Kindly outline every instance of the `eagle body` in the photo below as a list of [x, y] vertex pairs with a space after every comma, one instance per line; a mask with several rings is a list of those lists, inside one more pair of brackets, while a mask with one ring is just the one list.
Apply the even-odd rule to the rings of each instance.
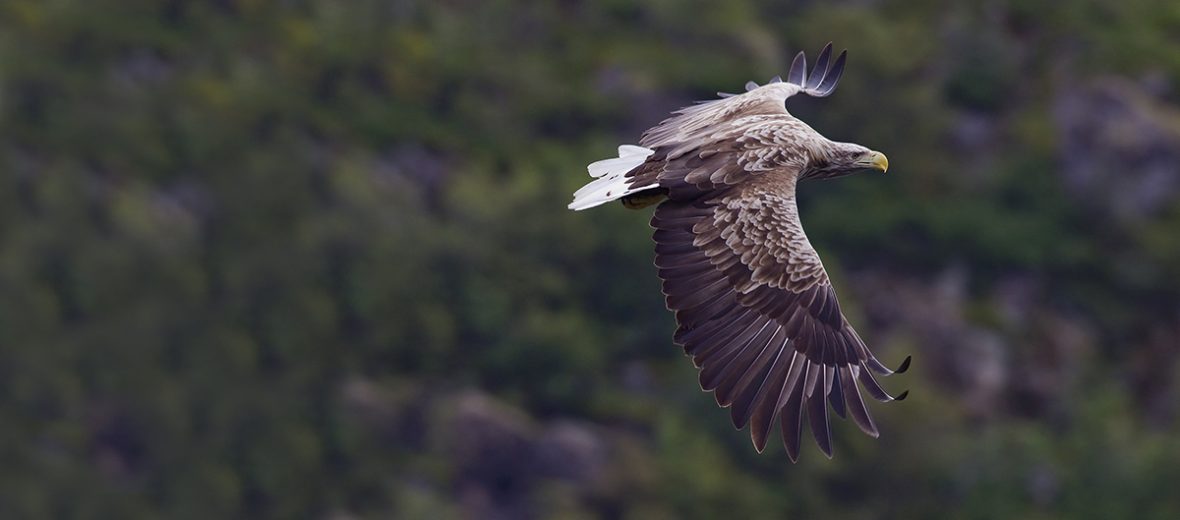
[[661, 200], [652, 217], [655, 260], [668, 308], [675, 313], [678, 326], [674, 337], [700, 370], [700, 382], [730, 414], [735, 428], [750, 426], [754, 447], [761, 452], [777, 419], [789, 459], [798, 459], [804, 414], [819, 448], [830, 457], [832, 446], [828, 407], [840, 417], [850, 416], [865, 433], [877, 437], [877, 429], [861, 396], [861, 388], [880, 401], [894, 400], [872, 376], [893, 374], [871, 352], [842, 314], [826, 270], [803, 230], [794, 196], [800, 180], [837, 177], [868, 169], [886, 170], [885, 155], [856, 144], [831, 141], [786, 111], [785, 100], [800, 92], [823, 98], [832, 93], [843, 71], [846, 54], [842, 53], [829, 68], [830, 43], [821, 53], [809, 77], [803, 52], [796, 57], [786, 82], [776, 79], [763, 87], [749, 82], [746, 94], [729, 95], [682, 109], [641, 136], [640, 145], [622, 145], [618, 157], [591, 164], [587, 169], [595, 179], [578, 191], [569, 207], [578, 211], [619, 199], [629, 208], [645, 207]]

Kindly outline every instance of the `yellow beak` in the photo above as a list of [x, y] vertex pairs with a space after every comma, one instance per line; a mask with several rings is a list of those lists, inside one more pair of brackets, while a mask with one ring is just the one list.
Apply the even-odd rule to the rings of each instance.
[[887, 157], [881, 152], [873, 151], [868, 157], [866, 162], [873, 168], [881, 170], [883, 173], [888, 170], [889, 164]]

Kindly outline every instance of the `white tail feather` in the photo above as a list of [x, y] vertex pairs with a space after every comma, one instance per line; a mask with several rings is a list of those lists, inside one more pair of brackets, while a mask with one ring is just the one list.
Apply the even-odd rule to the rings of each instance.
[[595, 179], [574, 193], [574, 201], [567, 206], [573, 210], [581, 210], [591, 208], [636, 192], [656, 187], [658, 184], [635, 187], [629, 187], [627, 173], [644, 163], [654, 151], [643, 147], [631, 145], [623, 145], [618, 148], [619, 157], [595, 162], [586, 167], [590, 174]]

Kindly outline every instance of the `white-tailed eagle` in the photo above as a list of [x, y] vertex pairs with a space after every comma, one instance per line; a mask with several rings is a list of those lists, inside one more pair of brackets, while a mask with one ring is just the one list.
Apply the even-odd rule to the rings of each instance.
[[674, 337], [700, 370], [701, 388], [713, 392], [719, 405], [730, 408], [734, 427], [750, 426], [754, 448], [762, 452], [776, 418], [780, 421], [784, 445], [792, 462], [798, 459], [804, 414], [820, 449], [831, 458], [832, 445], [828, 406], [841, 418], [849, 414], [862, 430], [875, 438], [879, 433], [860, 394], [860, 387], [880, 401], [898, 400], [884, 391], [873, 376], [905, 371], [909, 358], [895, 371], [888, 369], [869, 350], [842, 313], [829, 279], [801, 225], [794, 195], [799, 180], [832, 178], [866, 170], [887, 170], [886, 155], [856, 144], [831, 141], [786, 111], [784, 100], [799, 93], [822, 98], [832, 94], [844, 70], [846, 51], [831, 62], [831, 44], [826, 45], [809, 76], [802, 51], [795, 57], [786, 81], [774, 77], [768, 85], [747, 84], [747, 92], [689, 106], [644, 133], [639, 144], [619, 146], [619, 157], [593, 163], [587, 168], [594, 180], [576, 192], [569, 208], [579, 211], [618, 199], [631, 209], [660, 202], [651, 220], [656, 246], [655, 261], [669, 308], [679, 324]]

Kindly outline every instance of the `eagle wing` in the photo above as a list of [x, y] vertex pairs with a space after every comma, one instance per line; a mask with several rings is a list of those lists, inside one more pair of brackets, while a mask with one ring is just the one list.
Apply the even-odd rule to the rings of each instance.
[[[669, 309], [674, 311], [678, 325], [674, 341], [683, 346], [699, 370], [702, 389], [713, 392], [719, 405], [731, 408], [731, 419], [738, 429], [750, 424], [753, 443], [762, 452], [776, 416], [780, 421], [784, 444], [792, 462], [798, 458], [804, 409], [818, 445], [827, 456], [833, 455], [826, 400], [839, 417], [849, 413], [864, 432], [875, 437], [879, 434], [857, 387], [857, 381], [873, 397], [882, 401], [894, 400], [877, 382], [871, 373], [886, 375], [893, 373], [876, 359], [841, 313], [835, 294], [817, 253], [807, 240], [798, 217], [792, 181], [786, 191], [782, 183], [766, 178], [691, 201], [666, 201], [658, 207], [651, 221], [655, 234], [657, 266]], [[907, 358], [898, 372], [909, 366]]]
[[820, 52], [813, 70], [808, 74], [805, 53], [801, 51], [795, 57], [785, 82], [778, 76], [762, 87], [751, 81], [746, 84], [747, 93], [740, 95], [717, 93], [722, 97], [677, 110], [672, 116], [644, 133], [640, 140], [640, 145], [653, 149], [675, 143], [684, 143], [711, 132], [711, 127], [740, 116], [757, 115], [789, 115], [784, 103], [786, 99], [801, 92], [814, 97], [826, 97], [834, 91], [844, 71], [847, 53], [843, 50], [835, 60], [831, 62], [832, 45], [830, 41]]

